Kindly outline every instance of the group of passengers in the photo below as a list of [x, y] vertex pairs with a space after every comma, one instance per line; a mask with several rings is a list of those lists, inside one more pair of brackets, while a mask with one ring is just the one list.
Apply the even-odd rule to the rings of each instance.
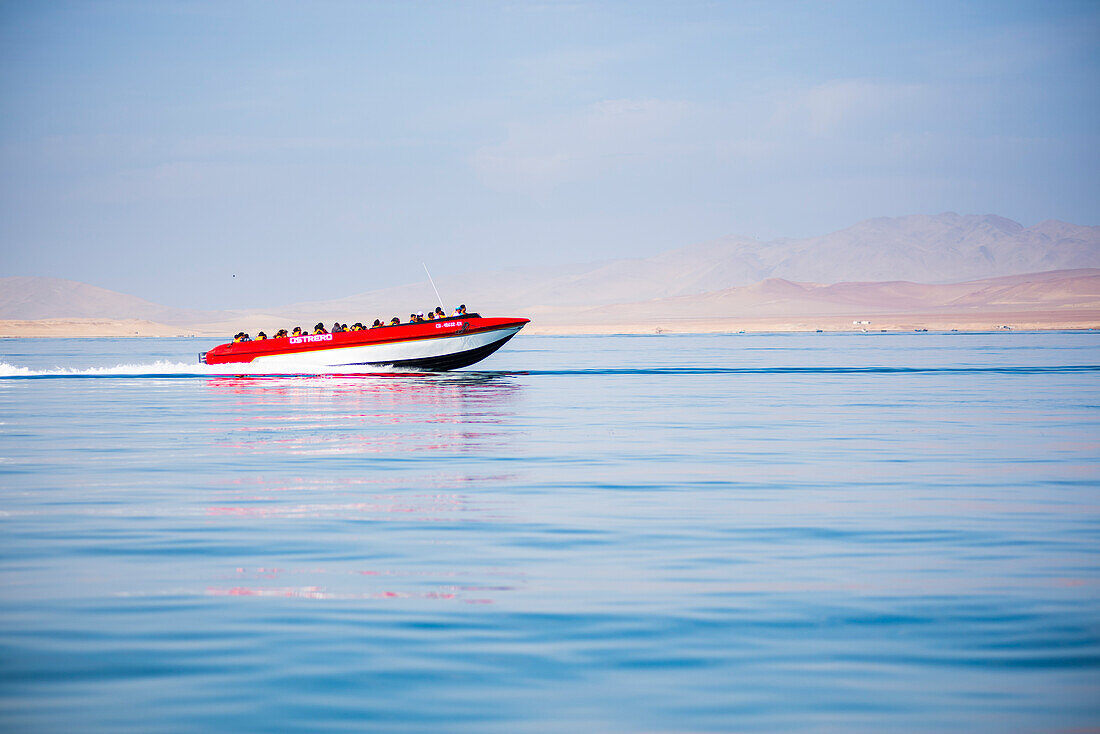
[[[318, 322], [308, 334], [315, 335], [360, 331], [389, 326], [396, 326], [402, 323], [398, 316], [394, 316], [387, 324], [377, 318], [369, 327], [360, 322], [357, 322], [349, 327], [346, 323], [334, 322], [331, 329], [326, 330], [323, 322]], [[420, 312], [410, 315], [408, 323], [421, 323], [448, 318], [442, 308], [437, 306], [434, 310], [427, 312]], [[270, 338], [262, 331], [257, 334], [255, 341], [261, 341], [271, 338], [297, 337], [308, 335], [301, 328], [296, 326], [288, 335], [287, 329], [281, 329]], [[254, 341], [250, 335], [244, 332], [238, 332], [233, 339], [234, 343]], [[464, 304], [457, 307], [451, 317], [460, 317], [468, 315]]]

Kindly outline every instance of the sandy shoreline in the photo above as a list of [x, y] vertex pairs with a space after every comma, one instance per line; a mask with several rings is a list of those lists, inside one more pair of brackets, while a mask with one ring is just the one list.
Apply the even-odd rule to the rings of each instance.
[[[868, 318], [854, 319], [850, 316], [811, 316], [676, 318], [660, 318], [613, 321], [566, 322], [535, 318], [524, 332], [535, 335], [690, 334], [770, 332], [902, 332], [914, 330], [976, 332], [1004, 330], [1004, 326], [1014, 330], [1077, 330], [1100, 329], [1100, 310], [1087, 309], [1078, 311], [987, 311], [976, 313], [933, 313], [879, 314]], [[0, 320], [0, 338], [71, 338], [196, 336], [230, 340], [234, 326], [229, 324], [171, 325], [142, 320], [82, 319], [48, 319], [35, 321]]]
[[19, 320], [0, 320], [0, 338], [75, 338], [212, 336], [211, 332], [198, 331], [189, 327], [169, 325], [151, 321], [134, 319], [94, 319], [74, 318], [69, 319]]
[[578, 334], [735, 333], [742, 332], [882, 332], [903, 332], [924, 329], [931, 331], [958, 331], [979, 332], [1003, 330], [1006, 326], [1014, 330], [1077, 330], [1100, 329], [1100, 310], [1064, 311], [1066, 310], [1025, 312], [1013, 311], [994, 311], [975, 313], [935, 313], [881, 314], [860, 318], [849, 316], [795, 316], [687, 319], [668, 318], [616, 322], [555, 324], [551, 321], [541, 322], [534, 321], [526, 328], [527, 333], [553, 335]]

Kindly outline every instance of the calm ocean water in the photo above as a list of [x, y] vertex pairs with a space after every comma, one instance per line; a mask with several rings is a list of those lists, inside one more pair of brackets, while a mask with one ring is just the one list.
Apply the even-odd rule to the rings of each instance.
[[1100, 333], [986, 333], [568, 337], [519, 336], [476, 371], [427, 375], [319, 376], [219, 375], [193, 362], [214, 340], [3, 340], [0, 352], [0, 730], [38, 732], [384, 731], [388, 732], [1065, 731], [1100, 728]]

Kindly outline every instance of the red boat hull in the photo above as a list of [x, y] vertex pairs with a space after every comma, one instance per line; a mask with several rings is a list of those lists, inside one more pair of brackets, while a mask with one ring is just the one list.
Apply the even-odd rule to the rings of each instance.
[[530, 321], [522, 318], [484, 318], [475, 315], [465, 317], [381, 327], [367, 330], [222, 344], [201, 355], [200, 360], [210, 365], [246, 363], [305, 368], [361, 366], [393, 366], [435, 371], [457, 369], [480, 361], [496, 351]]

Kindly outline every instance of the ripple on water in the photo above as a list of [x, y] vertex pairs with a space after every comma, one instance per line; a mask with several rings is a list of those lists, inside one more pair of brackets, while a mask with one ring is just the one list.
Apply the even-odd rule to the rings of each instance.
[[7, 730], [117, 732], [340, 730], [409, 731], [977, 731], [1085, 729], [1100, 719], [1100, 627], [1100, 503], [1097, 452], [1100, 356], [1095, 335], [1017, 333], [980, 335], [744, 335], [696, 337], [518, 338], [476, 372], [448, 375], [218, 375], [191, 365], [194, 340], [143, 340], [151, 356], [140, 360], [113, 340], [19, 342], [0, 367], [0, 724]]

